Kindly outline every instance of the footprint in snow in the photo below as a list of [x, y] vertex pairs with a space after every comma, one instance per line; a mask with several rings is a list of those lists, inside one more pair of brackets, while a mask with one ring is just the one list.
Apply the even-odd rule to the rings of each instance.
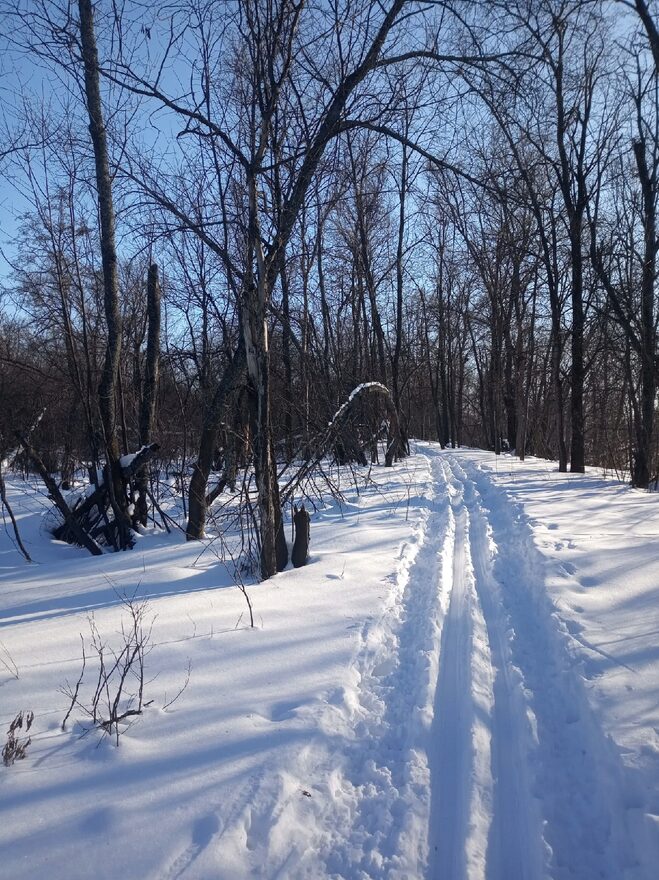
[[567, 629], [570, 634], [576, 637], [578, 635], [584, 630], [584, 626], [577, 621], [567, 619], [564, 622]]
[[277, 723], [294, 718], [298, 709], [302, 707], [297, 701], [283, 701], [273, 705], [270, 710], [269, 715], [270, 720]]
[[209, 814], [198, 818], [193, 822], [191, 833], [191, 842], [173, 861], [168, 869], [160, 876], [159, 880], [176, 880], [182, 876], [197, 858], [209, 845], [213, 839], [221, 831], [221, 824], [219, 818], [216, 814]]
[[220, 824], [218, 816], [214, 814], [210, 814], [199, 818], [194, 821], [192, 831], [192, 844], [200, 848], [205, 848], [220, 829]]

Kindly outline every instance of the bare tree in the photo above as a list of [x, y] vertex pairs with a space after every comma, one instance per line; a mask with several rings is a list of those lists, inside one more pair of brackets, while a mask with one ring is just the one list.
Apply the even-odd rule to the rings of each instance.
[[[214, 240], [207, 226], [186, 215], [168, 195], [152, 184], [148, 193], [211, 246], [239, 282], [238, 308], [240, 312], [248, 379], [252, 393], [254, 429], [254, 463], [257, 483], [262, 576], [268, 577], [278, 569], [277, 546], [281, 523], [272, 433], [269, 336], [267, 322], [273, 291], [281, 275], [285, 251], [317, 170], [329, 143], [345, 129], [345, 114], [350, 101], [362, 82], [383, 63], [383, 50], [392, 28], [396, 25], [406, 4], [405, 0], [394, 0], [367, 36], [357, 60], [343, 56], [338, 81], [317, 105], [315, 116], [303, 121], [304, 138], [293, 166], [289, 163], [279, 212], [264, 213], [261, 194], [270, 190], [270, 168], [281, 159], [273, 153], [273, 145], [281, 149], [273, 132], [275, 121], [286, 105], [297, 101], [293, 70], [297, 52], [310, 62], [309, 51], [301, 48], [299, 34], [304, 3], [240, 3], [234, 25], [242, 47], [235, 85], [246, 101], [237, 110], [246, 127], [234, 133], [242, 137], [244, 146], [239, 146], [224, 114], [214, 117], [213, 73], [206, 55], [203, 100], [189, 103], [169, 97], [162, 91], [159, 81], [142, 76], [123, 60], [105, 73], [129, 90], [157, 100], [186, 122], [186, 133], [202, 134], [211, 142], [213, 150], [223, 149], [234, 167], [239, 169], [244, 185], [247, 218], [242, 245], [242, 269], [221, 244]], [[203, 34], [215, 26], [211, 12], [197, 5], [193, 8]], [[339, 51], [343, 51], [343, 38], [338, 31]], [[169, 48], [173, 50], [177, 41], [173, 37]], [[317, 89], [322, 82], [320, 78], [312, 86]], [[203, 38], [206, 48], [213, 41]]]

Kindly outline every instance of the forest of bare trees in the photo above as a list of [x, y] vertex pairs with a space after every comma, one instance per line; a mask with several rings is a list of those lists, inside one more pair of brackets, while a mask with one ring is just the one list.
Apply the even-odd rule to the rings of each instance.
[[42, 471], [66, 489], [79, 471], [89, 472], [100, 521], [93, 526], [71, 514], [70, 530], [82, 526], [92, 545], [131, 546], [131, 533], [158, 503], [157, 474], [175, 475], [191, 540], [203, 537], [207, 512], [223, 489], [235, 490], [250, 473], [262, 577], [283, 568], [282, 511], [298, 472], [324, 456], [366, 465], [384, 441], [387, 465], [406, 452], [409, 437], [553, 458], [565, 472], [603, 465], [644, 489], [657, 481], [657, 199], [659, 187], [659, 9], [644, 0], [387, 0], [173, 0], [152, 6], [128, 0], [2, 0], [3, 50], [1, 184], [25, 206], [5, 243], [0, 305], [0, 458], [9, 466]]

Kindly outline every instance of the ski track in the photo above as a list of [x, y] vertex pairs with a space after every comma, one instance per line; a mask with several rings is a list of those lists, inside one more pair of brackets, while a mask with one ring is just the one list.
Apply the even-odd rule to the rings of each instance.
[[635, 860], [628, 825], [628, 803], [619, 755], [591, 712], [563, 627], [544, 587], [542, 557], [535, 547], [529, 526], [520, 508], [466, 457], [443, 453], [443, 474], [455, 524], [450, 602], [442, 633], [430, 767], [433, 796], [430, 817], [430, 862], [427, 880], [596, 880], [654, 877]]
[[473, 764], [471, 741], [473, 710], [470, 694], [470, 660], [472, 653], [472, 635], [471, 606], [473, 602], [473, 581], [470, 560], [467, 555], [467, 518], [462, 501], [462, 488], [453, 482], [446, 482], [454, 525], [452, 551], [450, 602], [442, 633], [439, 672], [435, 704], [435, 715], [438, 720], [435, 737], [437, 764], [432, 780], [432, 789], [439, 794], [432, 803], [430, 825], [432, 851], [436, 856], [431, 878], [451, 877], [460, 880], [466, 875], [465, 844], [468, 835], [470, 778]]
[[382, 617], [365, 625], [355, 663], [355, 689], [345, 721], [354, 734], [337, 768], [326, 755], [332, 809], [324, 815], [325, 831], [316, 841], [314, 858], [303, 860], [294, 876], [402, 880], [651, 880], [654, 867], [636, 862], [629, 820], [629, 804], [620, 757], [590, 708], [567, 632], [545, 589], [544, 564], [523, 511], [468, 455], [425, 449], [432, 478], [413, 538], [401, 547], [397, 570], [391, 577]]
[[430, 880], [477, 878], [492, 880], [519, 880], [541, 876], [541, 860], [538, 853], [539, 826], [530, 828], [535, 811], [524, 769], [526, 756], [524, 745], [528, 738], [528, 721], [521, 697], [521, 685], [511, 671], [506, 649], [507, 626], [498, 611], [496, 585], [491, 572], [491, 544], [486, 520], [474, 502], [472, 485], [450, 457], [444, 460], [444, 477], [456, 524], [452, 566], [453, 579], [449, 611], [443, 629], [440, 658], [440, 671], [435, 700], [435, 742], [432, 762], [433, 796], [430, 820], [431, 854]]
[[396, 573], [392, 576], [382, 618], [367, 625], [362, 632], [362, 647], [355, 661], [358, 679], [355, 703], [349, 721], [355, 738], [346, 751], [341, 768], [334, 768], [332, 787], [336, 801], [332, 819], [332, 828], [318, 844], [319, 857], [314, 866], [307, 864], [305, 876], [341, 878], [422, 878], [427, 866], [430, 781], [427, 758], [432, 721], [432, 697], [437, 677], [438, 648], [447, 589], [443, 588], [443, 557], [452, 538], [452, 524], [447, 497], [437, 488], [441, 478], [441, 462], [432, 452], [428, 457], [432, 479], [425, 493], [426, 508], [422, 510], [413, 539], [402, 546]]
[[[483, 877], [489, 880], [525, 880], [541, 876], [541, 825], [525, 771], [531, 731], [524, 701], [521, 679], [511, 663], [508, 644], [509, 624], [501, 609], [501, 599], [491, 565], [496, 549], [492, 539], [490, 525], [478, 501], [474, 486], [456, 461], [450, 457], [445, 465], [454, 507], [459, 498], [459, 514], [469, 526], [464, 535], [466, 548], [456, 553], [457, 567], [455, 578], [459, 578], [460, 556], [468, 557], [472, 584], [472, 604], [471, 624], [475, 635], [471, 658], [471, 679], [462, 690], [462, 702], [472, 702], [474, 709], [471, 736], [466, 732], [469, 745], [474, 753], [475, 771], [480, 760], [480, 776], [474, 774], [472, 814], [481, 806], [480, 815], [474, 816], [473, 826], [480, 827], [481, 841], [471, 841], [472, 857], [467, 877]], [[478, 736], [478, 716], [475, 710], [481, 705], [481, 727], [487, 726], [489, 737]], [[442, 716], [441, 689], [438, 693], [438, 718]], [[440, 770], [438, 798], [441, 804], [443, 787]], [[438, 876], [451, 876], [450, 872], [439, 869]], [[449, 717], [447, 725], [449, 738], [453, 733]], [[455, 662], [449, 652], [446, 662]], [[487, 761], [489, 771], [483, 766]]]

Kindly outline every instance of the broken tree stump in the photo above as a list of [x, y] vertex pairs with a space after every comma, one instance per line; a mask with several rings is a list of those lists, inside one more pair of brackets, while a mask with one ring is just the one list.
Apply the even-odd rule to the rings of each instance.
[[310, 516], [303, 505], [298, 509], [295, 505], [293, 518], [295, 533], [294, 543], [291, 556], [293, 566], [296, 568], [303, 566], [307, 563], [310, 539]]

